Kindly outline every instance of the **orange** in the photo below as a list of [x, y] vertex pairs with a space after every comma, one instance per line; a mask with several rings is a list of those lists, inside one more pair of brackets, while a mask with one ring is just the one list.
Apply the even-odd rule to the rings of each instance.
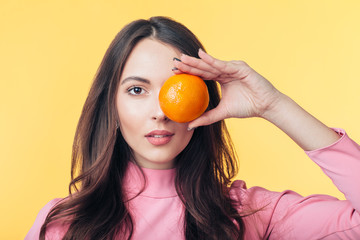
[[160, 90], [159, 97], [160, 106], [165, 115], [170, 119], [174, 121], [182, 123], [191, 121], [197, 118], [204, 113], [208, 106], [209, 102], [209, 96], [207, 87], [204, 81], [200, 77], [188, 74], [178, 74], [172, 76], [165, 82]]

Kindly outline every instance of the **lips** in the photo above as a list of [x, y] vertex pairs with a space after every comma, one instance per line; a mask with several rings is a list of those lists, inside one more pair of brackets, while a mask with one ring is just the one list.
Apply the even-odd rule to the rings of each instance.
[[150, 143], [157, 146], [166, 144], [171, 141], [172, 137], [175, 134], [165, 130], [155, 130], [151, 132], [145, 135], [145, 136]]

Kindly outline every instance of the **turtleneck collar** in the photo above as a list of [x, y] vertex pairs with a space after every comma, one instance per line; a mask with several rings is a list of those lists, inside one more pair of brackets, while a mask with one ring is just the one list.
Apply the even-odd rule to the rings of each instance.
[[[156, 169], [152, 169], [140, 167], [141, 171], [138, 166], [131, 162], [129, 162], [127, 170], [124, 179], [124, 185], [123, 187], [129, 199], [135, 196], [144, 188], [143, 192], [139, 196], [149, 197], [154, 198], [166, 198], [173, 197], [177, 196], [175, 185], [176, 168], [162, 170]], [[147, 179], [144, 182], [144, 176]], [[141, 170], [143, 171], [144, 175], [142, 175]]]

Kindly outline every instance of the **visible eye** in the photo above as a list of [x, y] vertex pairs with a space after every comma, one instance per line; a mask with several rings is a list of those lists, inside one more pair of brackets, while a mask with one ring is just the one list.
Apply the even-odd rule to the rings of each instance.
[[132, 87], [127, 90], [129, 94], [134, 95], [139, 95], [144, 93], [145, 91], [143, 88], [134, 86], [135, 87]]

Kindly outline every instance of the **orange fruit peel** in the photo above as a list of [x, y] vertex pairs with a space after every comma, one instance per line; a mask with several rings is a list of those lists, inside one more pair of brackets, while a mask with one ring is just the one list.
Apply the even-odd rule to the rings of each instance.
[[186, 74], [178, 74], [172, 76], [165, 82], [160, 90], [159, 95], [159, 100], [160, 106], [165, 115], [170, 119], [176, 122], [184, 123], [185, 122], [189, 122], [197, 118], [203, 114], [207, 108], [209, 103], [209, 95], [207, 87], [204, 81], [199, 77], [194, 75]]

